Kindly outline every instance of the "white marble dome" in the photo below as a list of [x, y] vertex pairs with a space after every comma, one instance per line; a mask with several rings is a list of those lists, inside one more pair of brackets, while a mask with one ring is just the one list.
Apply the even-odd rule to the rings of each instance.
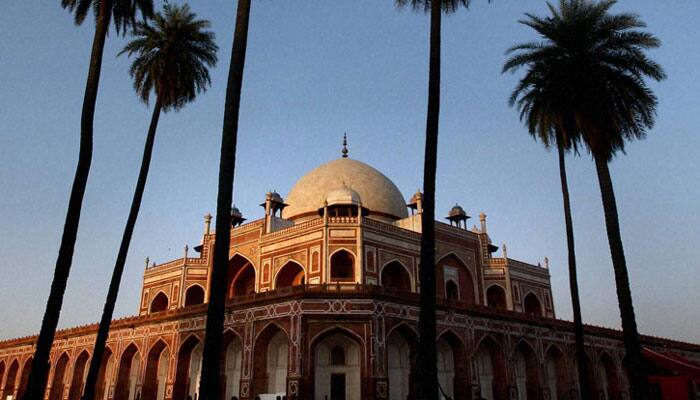
[[363, 207], [369, 210], [371, 216], [390, 219], [402, 219], [408, 216], [405, 201], [400, 191], [392, 181], [376, 169], [362, 162], [348, 158], [340, 158], [324, 164], [311, 171], [298, 180], [284, 200], [288, 205], [283, 211], [283, 218], [294, 220], [317, 215], [318, 210], [324, 206], [324, 202], [330, 196], [338, 195], [345, 187], [356, 193], [361, 201]]

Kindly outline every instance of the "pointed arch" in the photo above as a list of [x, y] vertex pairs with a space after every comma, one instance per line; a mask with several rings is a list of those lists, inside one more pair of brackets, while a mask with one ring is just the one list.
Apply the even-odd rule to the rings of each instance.
[[252, 398], [262, 393], [273, 393], [286, 392], [287, 369], [289, 358], [289, 337], [286, 331], [273, 321], [264, 326], [256, 336], [253, 347], [255, 356], [253, 362], [254, 364], [252, 382]]
[[65, 374], [69, 360], [69, 356], [67, 352], [63, 352], [58, 358], [54, 367], [53, 377], [50, 389], [49, 394], [48, 400], [62, 400], [63, 398]]
[[277, 271], [273, 279], [274, 285], [274, 289], [289, 287], [293, 286], [304, 285], [306, 280], [306, 271], [303, 265], [296, 261], [290, 259]]
[[195, 349], [203, 343], [198, 336], [194, 334], [190, 334], [182, 343], [177, 354], [177, 358], [174, 387], [172, 396], [173, 400], [186, 400], [188, 395], [198, 383], [199, 375], [201, 371], [201, 357], [201, 351], [195, 355]]
[[109, 387], [112, 381], [113, 382], [117, 367], [116, 358], [112, 350], [109, 346], [105, 346], [104, 352], [98, 375], [95, 392], [95, 400], [108, 400], [109, 394]]
[[379, 272], [381, 286], [387, 287], [402, 291], [413, 291], [414, 281], [409, 269], [399, 259], [393, 259], [383, 264]]
[[251, 259], [244, 255], [238, 252], [236, 252], [229, 260], [227, 268], [227, 298], [232, 298], [238, 296], [251, 294], [256, 292], [257, 272], [255, 265]]
[[534, 347], [526, 340], [522, 338], [517, 342], [513, 353], [514, 369], [519, 400], [532, 399], [538, 399], [541, 393], [540, 368], [540, 362]]
[[600, 355], [598, 361], [598, 370], [600, 390], [604, 393], [604, 398], [608, 400], [622, 400], [622, 392], [618, 365], [612, 356], [608, 352], [604, 351]]
[[506, 310], [507, 308], [506, 292], [504, 287], [499, 284], [492, 284], [487, 288], [486, 292], [487, 306], [493, 308]]
[[417, 391], [416, 361], [418, 342], [418, 334], [410, 325], [405, 322], [401, 322], [389, 330], [386, 336], [386, 367], [388, 379], [389, 396], [389, 400], [402, 400], [415, 398]]
[[169, 308], [169, 299], [167, 295], [163, 291], [159, 291], [152, 299], [149, 310], [150, 310], [150, 313], [153, 313], [165, 311]]
[[[333, 397], [333, 392], [340, 391], [339, 395], [348, 400], [358, 400], [363, 399], [362, 374], [363, 368], [364, 340], [351, 330], [339, 326], [335, 326], [324, 330], [315, 336], [310, 342], [309, 351], [312, 362], [310, 366], [310, 375], [314, 377], [313, 398], [319, 400]], [[333, 375], [342, 377], [343, 382], [334, 382]], [[335, 383], [340, 386], [334, 387]]]
[[568, 363], [564, 352], [556, 344], [552, 343], [546, 348], [544, 361], [545, 365], [544, 371], [545, 373], [545, 385], [549, 390], [551, 400], [563, 400], [567, 398], [570, 385], [569, 378], [567, 374], [568, 369], [567, 367]]
[[487, 334], [480, 338], [476, 345], [475, 358], [481, 398], [489, 400], [505, 400], [509, 398], [506, 359], [503, 346], [494, 336]]
[[[436, 263], [436, 274], [437, 294], [439, 298], [447, 299], [449, 295], [454, 301], [455, 294], [459, 301], [469, 304], [478, 304], [479, 300], [476, 294], [478, 293], [476, 276], [472, 272], [464, 261], [453, 252], [449, 252], [438, 259]], [[446, 285], [452, 281], [456, 287]]]
[[525, 313], [537, 317], [543, 317], [544, 315], [542, 304], [538, 296], [534, 292], [530, 291], [523, 297], [523, 309]]
[[185, 307], [194, 305], [203, 304], [205, 297], [205, 290], [200, 284], [194, 284], [189, 286], [186, 290], [185, 295], [185, 301], [184, 305]]
[[8, 369], [7, 376], [4, 389], [2, 393], [2, 398], [5, 399], [9, 396], [13, 395], [16, 387], [17, 374], [19, 369], [19, 360], [15, 358], [10, 364]]
[[437, 336], [437, 362], [439, 383], [444, 394], [456, 400], [463, 400], [468, 398], [467, 383], [468, 375], [467, 368], [466, 346], [462, 338], [455, 332], [451, 329], [446, 329]]
[[340, 248], [332, 252], [329, 257], [330, 263], [329, 282], [355, 282], [359, 275], [356, 264], [356, 255], [348, 249], [344, 248]]
[[240, 381], [242, 373], [243, 343], [243, 338], [236, 332], [233, 329], [229, 328], [224, 331], [222, 342], [222, 349], [220, 361], [221, 365], [220, 370], [220, 400], [227, 400], [240, 395]]
[[[17, 395], [17, 399], [22, 399], [26, 390], [30, 372], [33, 364], [33, 356], [30, 356], [24, 363], [18, 386]], [[7, 398], [4, 394], [2, 398]], [[47, 378], [48, 380], [48, 373]]]
[[142, 390], [142, 400], [164, 400], [166, 379], [168, 371], [169, 358], [171, 354], [169, 347], [163, 339], [158, 339], [151, 347], [147, 354], [145, 375]]
[[114, 400], [132, 400], [136, 398], [136, 389], [142, 365], [142, 355], [137, 344], [132, 342], [123, 350], [119, 359], [117, 371], [117, 377], [114, 394]]
[[88, 364], [88, 360], [90, 359], [90, 354], [87, 350], [83, 350], [78, 356], [74, 362], [73, 373], [69, 389], [69, 393], [68, 400], [79, 400], [82, 394], [86, 376], [86, 368]]

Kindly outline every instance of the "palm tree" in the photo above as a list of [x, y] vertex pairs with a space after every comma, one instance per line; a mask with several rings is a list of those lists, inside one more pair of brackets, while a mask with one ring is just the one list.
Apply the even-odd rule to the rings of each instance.
[[426, 139], [424, 158], [423, 197], [423, 209], [421, 217], [422, 228], [420, 266], [420, 280], [419, 347], [417, 355], [418, 398], [422, 400], [436, 400], [438, 396], [436, 333], [436, 289], [435, 266], [435, 190], [440, 102], [441, 22], [442, 12], [448, 13], [454, 12], [460, 7], [468, 7], [471, 0], [396, 0], [396, 6], [401, 7], [410, 6], [415, 10], [430, 12], [430, 46], [428, 104], [426, 126]]
[[28, 380], [25, 398], [29, 400], [39, 400], [43, 399], [48, 369], [49, 354], [52, 346], [59, 318], [66, 286], [71, 267], [83, 200], [91, 164], [93, 143], [93, 121], [102, 63], [103, 51], [110, 22], [113, 21], [118, 34], [124, 32], [134, 24], [138, 12], [146, 18], [151, 16], [153, 9], [152, 0], [61, 0], [61, 6], [74, 13], [76, 25], [82, 24], [92, 9], [96, 13], [95, 29], [81, 115], [80, 141], [78, 160], [70, 195], [63, 233], [55, 266], [53, 279], [35, 350], [34, 359]]
[[[530, 42], [513, 47], [506, 53], [513, 54], [504, 65], [503, 72], [515, 71], [526, 66], [527, 71], [508, 100], [511, 106], [517, 105], [520, 112], [520, 119], [525, 122], [532, 137], [536, 140], [540, 139], [547, 149], [554, 143], [557, 149], [567, 241], [570, 289], [573, 313], [575, 342], [575, 350], [581, 398], [586, 400], [591, 398], [589, 383], [588, 364], [584, 346], [584, 333], [581, 312], [577, 278], [574, 236], [565, 160], [565, 153], [571, 151], [577, 154], [581, 137], [580, 133], [572, 122], [567, 87], [558, 84], [557, 75], [559, 64], [556, 59], [543, 59], [543, 57], [531, 57], [532, 50], [541, 48], [540, 44]], [[530, 20], [520, 22], [530, 26]]]
[[619, 151], [624, 153], [626, 141], [643, 138], [654, 123], [657, 99], [644, 81], [648, 78], [659, 81], [665, 78], [664, 70], [646, 55], [645, 51], [660, 46], [660, 41], [650, 33], [640, 30], [646, 26], [636, 14], [611, 14], [610, 10], [616, 1], [607, 0], [596, 3], [586, 0], [560, 0], [558, 9], [549, 4], [551, 15], [545, 18], [529, 15], [526, 23], [542, 35], [542, 42], [522, 47], [516, 64], [543, 63], [551, 73], [544, 79], [551, 80], [547, 86], [565, 88], [568, 94], [565, 103], [570, 112], [571, 122], [594, 159], [601, 193], [608, 239], [614, 272], [625, 348], [625, 365], [630, 375], [632, 399], [649, 399], [646, 362], [643, 357], [634, 311], [625, 257], [620, 232], [617, 207], [608, 164]]
[[200, 389], [200, 400], [218, 400], [220, 383], [220, 357], [222, 342], [225, 307], [226, 275], [229, 257], [230, 235], [230, 217], [233, 193], [233, 186], [240, 105], [249, 23], [251, 0], [238, 0], [235, 28], [226, 93], [219, 170], [215, 229], [216, 237], [214, 248], [213, 263], [206, 323]]
[[210, 25], [209, 21], [198, 19], [187, 4], [180, 6], [165, 3], [162, 12], [155, 15], [152, 23], [147, 21], [137, 23], [132, 34], [135, 38], [129, 42], [119, 54], [137, 55], [130, 69], [130, 74], [134, 80], [134, 88], [142, 101], [148, 104], [152, 92], [155, 96], [155, 103], [147, 136], [140, 170], [129, 213], [119, 249], [101, 319], [83, 394], [83, 400], [93, 399], [115, 305], [130, 243], [138, 215], [148, 175], [157, 127], [161, 111], [179, 110], [193, 100], [211, 84], [208, 68], [215, 66], [217, 61], [216, 52], [218, 48], [214, 42], [214, 33], [206, 30]]

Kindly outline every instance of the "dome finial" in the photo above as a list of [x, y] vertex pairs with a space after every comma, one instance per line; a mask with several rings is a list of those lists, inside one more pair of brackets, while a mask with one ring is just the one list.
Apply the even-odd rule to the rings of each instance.
[[347, 137], [346, 133], [344, 133], [343, 139], [342, 158], [348, 158], [347, 138]]

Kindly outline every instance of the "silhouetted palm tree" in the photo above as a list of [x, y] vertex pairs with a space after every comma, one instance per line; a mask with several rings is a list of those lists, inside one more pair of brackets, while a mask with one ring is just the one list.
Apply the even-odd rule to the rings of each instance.
[[137, 219], [148, 175], [157, 127], [161, 111], [178, 110], [195, 99], [198, 94], [206, 90], [211, 83], [208, 68], [216, 65], [218, 48], [214, 42], [214, 33], [207, 30], [211, 24], [206, 20], [196, 19], [196, 14], [192, 12], [187, 4], [180, 6], [165, 3], [162, 12], [155, 15], [152, 23], [147, 21], [137, 23], [132, 34], [136, 37], [128, 43], [120, 54], [136, 55], [130, 70], [130, 74], [134, 80], [134, 89], [144, 103], [148, 104], [152, 92], [155, 97], [155, 103], [147, 136], [140, 170], [129, 213], [116, 260], [99, 327], [83, 395], [84, 400], [93, 399], [115, 305], [132, 235]]
[[[436, 400], [438, 396], [436, 333], [436, 288], [435, 265], [435, 190], [440, 100], [441, 26], [441, 14], [455, 11], [460, 7], [468, 7], [471, 0], [395, 0], [398, 7], [410, 6], [417, 10], [430, 12], [430, 47], [429, 70], [428, 105], [426, 124], [426, 138], [424, 158], [423, 198], [420, 268], [420, 282], [419, 347], [417, 355], [418, 398], [422, 400]], [[435, 7], [436, 1], [439, 7]]]
[[513, 64], [544, 63], [550, 71], [548, 87], [566, 88], [569, 95], [566, 103], [571, 112], [571, 120], [594, 159], [602, 198], [609, 245], [612, 257], [626, 353], [625, 363], [631, 379], [632, 399], [649, 398], [649, 387], [646, 379], [647, 371], [636, 323], [624, 252], [620, 232], [617, 208], [608, 163], [619, 152], [624, 152], [626, 141], [643, 138], [654, 123], [657, 99], [645, 83], [646, 78], [661, 80], [666, 78], [662, 68], [646, 56], [645, 51], [660, 46], [660, 41], [651, 34], [639, 29], [647, 26], [634, 14], [611, 14], [610, 10], [616, 1], [608, 0], [596, 3], [585, 0], [560, 0], [559, 8], [549, 5], [551, 15], [545, 18], [529, 15], [526, 23], [542, 36], [543, 42], [521, 47], [520, 54], [513, 56]]
[[61, 6], [74, 13], [76, 24], [81, 25], [89, 13], [94, 10], [96, 21], [89, 67], [82, 108], [78, 162], [73, 182], [53, 279], [35, 350], [34, 359], [28, 380], [25, 398], [29, 400], [42, 400], [45, 390], [49, 356], [59, 318], [66, 286], [71, 267], [83, 200], [88, 178], [92, 158], [93, 138], [93, 120], [101, 70], [104, 46], [110, 23], [113, 19], [117, 33], [122, 33], [135, 23], [136, 16], [139, 12], [145, 17], [151, 17], [153, 10], [152, 0], [61, 0]]
[[226, 93], [219, 170], [216, 218], [215, 226], [216, 232], [206, 325], [200, 388], [200, 400], [218, 400], [220, 387], [220, 357], [222, 342], [225, 307], [226, 276], [229, 256], [233, 186], [240, 103], [247, 42], [251, 0], [238, 0], [235, 28]]
[[[510, 106], [516, 105], [520, 112], [520, 119], [524, 121], [534, 139], [539, 140], [549, 149], [553, 144], [557, 149], [562, 192], [568, 253], [569, 278], [573, 313], [576, 357], [581, 398], [586, 400], [591, 398], [589, 384], [587, 359], [584, 347], [584, 335], [577, 279], [574, 235], [564, 153], [571, 151], [578, 153], [578, 148], [581, 138], [580, 132], [572, 121], [572, 113], [568, 88], [558, 84], [556, 77], [560, 66], [558, 60], [545, 57], [532, 56], [532, 50], [541, 48], [541, 44], [532, 42], [513, 47], [506, 53], [513, 54], [504, 65], [503, 72], [514, 71], [520, 68], [527, 68], [525, 76], [520, 80], [509, 101]], [[520, 21], [530, 27], [530, 20]]]

